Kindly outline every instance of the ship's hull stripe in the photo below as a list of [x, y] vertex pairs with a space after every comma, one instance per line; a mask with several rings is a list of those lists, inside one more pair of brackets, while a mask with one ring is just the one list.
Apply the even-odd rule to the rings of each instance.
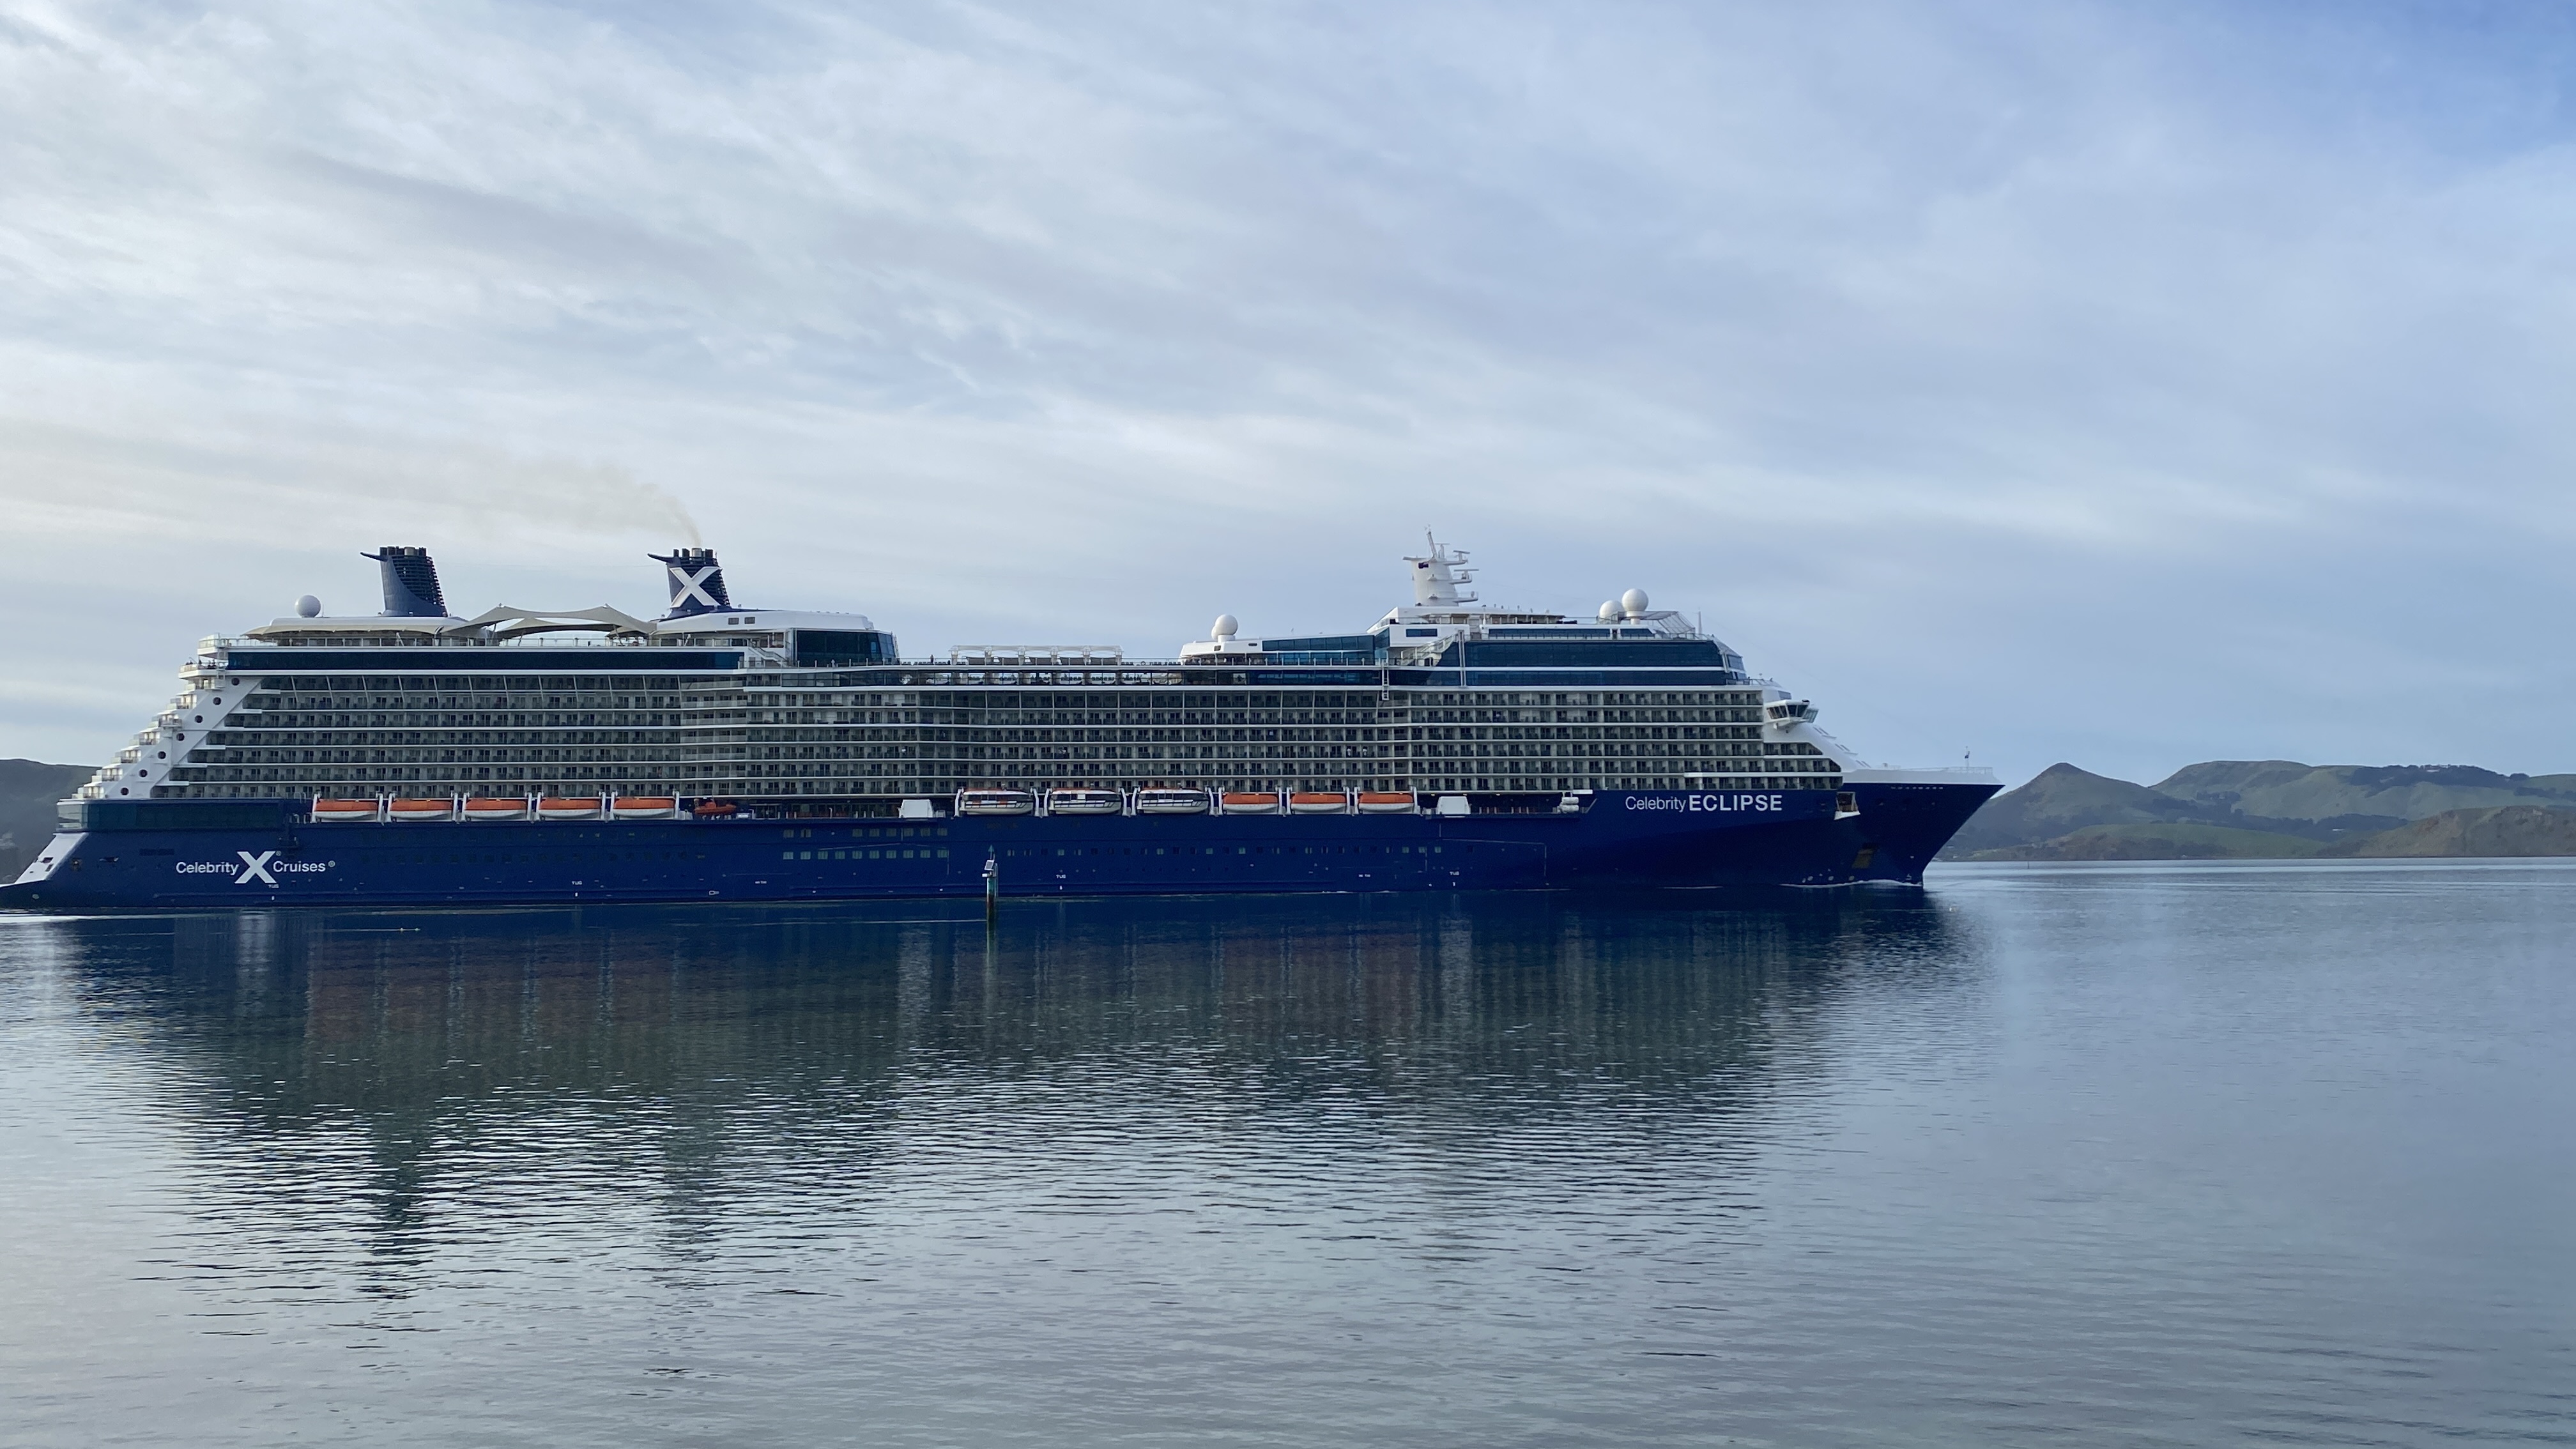
[[324, 823], [258, 830], [98, 830], [56, 840], [47, 873], [0, 891], [0, 906], [37, 910], [219, 908], [636, 901], [850, 899], [982, 895], [985, 861], [995, 862], [1003, 897], [1279, 892], [1815, 885], [1920, 881], [1925, 864], [1994, 788], [1967, 784], [1877, 785], [1847, 789], [1859, 810], [1843, 814], [1834, 791], [1603, 791], [1582, 814], [1053, 817], [586, 822]]

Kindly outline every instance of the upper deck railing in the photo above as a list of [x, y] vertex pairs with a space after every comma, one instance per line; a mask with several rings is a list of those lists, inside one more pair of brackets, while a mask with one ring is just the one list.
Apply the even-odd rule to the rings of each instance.
[[[1291, 684], [1391, 686], [1395, 674], [1431, 676], [1433, 682], [1477, 688], [1480, 676], [1499, 670], [1515, 674], [1601, 671], [1602, 665], [1473, 664], [1429, 666], [1426, 661], [1395, 655], [1365, 662], [1334, 662], [1242, 656], [1224, 659], [1128, 659], [1119, 646], [977, 645], [952, 648], [945, 659], [930, 657], [857, 663], [795, 663], [785, 650], [726, 645], [713, 651], [740, 656], [740, 664], [720, 672], [745, 676], [750, 687], [800, 688], [779, 675], [860, 675], [891, 687], [1085, 687]], [[424, 647], [468, 651], [502, 669], [510, 668], [513, 655], [560, 658], [568, 651], [599, 651], [601, 668], [619, 667], [604, 656], [617, 652], [640, 663], [665, 651], [640, 644], [555, 638], [505, 641], [445, 639]], [[277, 650], [287, 641], [210, 635], [182, 672], [229, 671], [233, 649]], [[376, 654], [395, 673], [425, 645], [409, 638], [394, 645], [342, 638], [327, 652]], [[1663, 665], [1611, 663], [1622, 675], [1646, 670], [1657, 676], [1710, 674], [1711, 665]], [[1738, 687], [1758, 682], [1738, 672], [1721, 668], [1727, 679], [1692, 678], [1690, 686]], [[1621, 687], [1644, 680], [1625, 680], [1568, 687]], [[327, 667], [334, 673], [351, 667], [336, 659]], [[274, 658], [242, 668], [278, 667]]]

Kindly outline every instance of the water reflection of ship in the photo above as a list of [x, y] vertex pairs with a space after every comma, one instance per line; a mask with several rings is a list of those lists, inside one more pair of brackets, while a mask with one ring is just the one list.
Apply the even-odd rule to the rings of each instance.
[[1276, 902], [1071, 903], [1027, 910], [989, 940], [980, 920], [929, 920], [884, 907], [467, 916], [266, 915], [51, 923], [95, 1008], [139, 1020], [187, 1071], [183, 1106], [212, 1203], [266, 1215], [277, 1230], [356, 1229], [394, 1260], [468, 1216], [649, 1209], [666, 1235], [708, 1232], [732, 1205], [780, 1195], [840, 1195], [860, 1212], [885, 1165], [966, 1153], [1009, 1162], [1086, 1133], [1122, 1151], [1164, 1152], [1192, 1135], [1261, 1132], [1274, 1148], [1451, 1164], [1500, 1184], [1550, 1145], [1583, 1141], [1654, 1174], [1703, 1174], [1714, 1191], [1775, 1131], [1775, 1079], [1826, 1068], [1837, 1004], [1855, 990], [1949, 989], [1974, 953], [1935, 903], [1835, 895], [1786, 897], [1763, 908], [1697, 909], [1502, 897]]

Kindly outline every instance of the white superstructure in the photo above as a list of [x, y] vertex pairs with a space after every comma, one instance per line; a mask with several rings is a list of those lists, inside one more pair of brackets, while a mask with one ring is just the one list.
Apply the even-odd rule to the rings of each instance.
[[[200, 647], [173, 702], [80, 792], [87, 798], [660, 796], [775, 798], [945, 795], [958, 789], [1300, 792], [1426, 791], [1552, 795], [1598, 789], [1829, 788], [1867, 768], [1816, 725], [1813, 706], [1746, 672], [1740, 655], [1633, 588], [1589, 619], [1488, 607], [1477, 599], [1466, 554], [1437, 545], [1408, 562], [1415, 596], [1357, 634], [1247, 638], [1231, 615], [1166, 661], [1133, 661], [1110, 645], [971, 645], [908, 661], [865, 614], [736, 607], [710, 550], [683, 549], [665, 558], [670, 611], [650, 620], [604, 605], [562, 611], [503, 605], [468, 618], [447, 610], [425, 551], [383, 550], [387, 611], [371, 617], [323, 616], [319, 605]], [[1957, 781], [1956, 772], [1871, 772], [1866, 778]]]

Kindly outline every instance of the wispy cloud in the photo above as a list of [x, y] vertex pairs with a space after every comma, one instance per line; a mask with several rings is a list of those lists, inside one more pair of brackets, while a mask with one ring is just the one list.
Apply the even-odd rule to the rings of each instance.
[[1641, 582], [1826, 701], [1858, 745], [1892, 757], [1979, 753], [2025, 769], [2064, 755], [2143, 774], [2221, 752], [2570, 767], [2559, 727], [2576, 691], [2559, 642], [2576, 378], [2566, 24], [2553, 10], [2043, 5], [1184, 7], [235, 5], [12, 4], [0, 17], [0, 506], [33, 554], [7, 582], [9, 675], [130, 686], [131, 719], [32, 686], [0, 693], [0, 752], [92, 758], [147, 715], [187, 639], [275, 615], [295, 593], [365, 594], [354, 549], [398, 538], [437, 545], [455, 597], [649, 604], [655, 579], [634, 555], [700, 524], [748, 596], [871, 611], [918, 649], [1026, 631], [1165, 648], [1225, 607], [1257, 627], [1327, 627], [1373, 615], [1402, 583], [1389, 564], [1427, 522], [1485, 551], [1496, 593], [1574, 609]]

